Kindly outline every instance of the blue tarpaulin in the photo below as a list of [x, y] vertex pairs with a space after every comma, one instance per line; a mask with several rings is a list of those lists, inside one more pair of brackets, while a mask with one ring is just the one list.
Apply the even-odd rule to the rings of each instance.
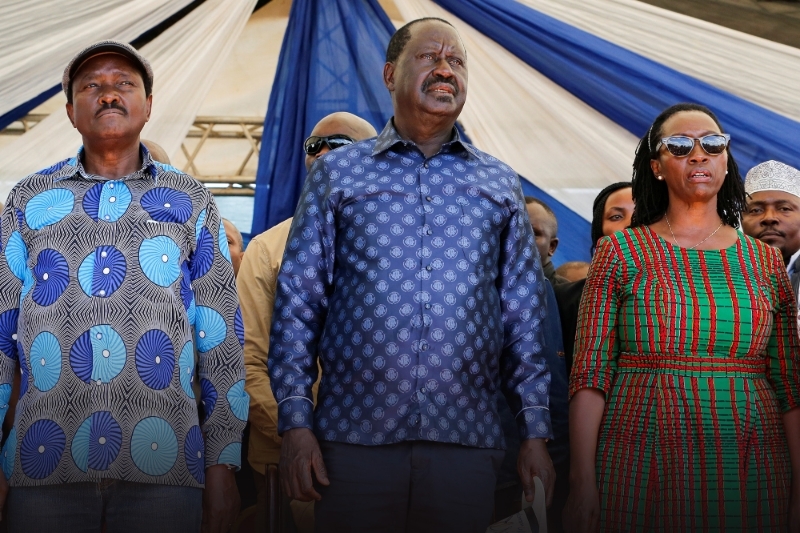
[[392, 115], [391, 98], [383, 83], [382, 74], [388, 42], [394, 31], [394, 26], [376, 0], [294, 0], [265, 119], [257, 174], [252, 235], [258, 234], [293, 215], [306, 174], [302, 144], [317, 122], [330, 113], [348, 111], [365, 119], [380, 131]]
[[[732, 136], [731, 149], [744, 175], [752, 166], [769, 159], [776, 159], [796, 167], [800, 167], [800, 123], [778, 114], [560, 21], [513, 0], [433, 0], [438, 4], [503, 46], [512, 53], [607, 117], [640, 138], [658, 114], [671, 105], [682, 102], [693, 102], [705, 105], [714, 111], [725, 129]], [[698, 57], [703, 56], [702, 43], [698, 42]], [[713, 49], [708, 52], [713, 59]]]

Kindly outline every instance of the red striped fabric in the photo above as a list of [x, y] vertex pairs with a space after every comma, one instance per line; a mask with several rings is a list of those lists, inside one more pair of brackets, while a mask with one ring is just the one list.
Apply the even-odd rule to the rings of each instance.
[[606, 408], [599, 436], [597, 470], [601, 501], [601, 530], [605, 532], [740, 531], [785, 531], [791, 482], [791, 467], [781, 414], [800, 405], [800, 345], [798, 341], [796, 303], [779, 251], [743, 235], [733, 246], [722, 250], [685, 250], [666, 242], [647, 227], [638, 227], [605, 238], [597, 249], [583, 294], [569, 394], [583, 388], [598, 388], [606, 394]]

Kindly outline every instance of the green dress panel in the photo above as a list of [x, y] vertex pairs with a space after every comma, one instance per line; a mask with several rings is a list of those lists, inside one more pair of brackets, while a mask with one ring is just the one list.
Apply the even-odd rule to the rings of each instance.
[[781, 414], [800, 405], [800, 344], [798, 340], [796, 302], [779, 251], [742, 234], [734, 245], [722, 250], [690, 250], [671, 245], [647, 227], [636, 227], [605, 238], [597, 249], [582, 298], [569, 393], [588, 387], [602, 390], [607, 398], [597, 449], [597, 476], [601, 502], [601, 530], [608, 532], [685, 532], [786, 531], [791, 480], [791, 464]]

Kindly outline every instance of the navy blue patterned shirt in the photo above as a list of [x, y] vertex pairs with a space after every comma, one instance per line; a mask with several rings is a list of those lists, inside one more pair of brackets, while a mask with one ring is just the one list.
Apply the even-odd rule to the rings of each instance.
[[[203, 487], [206, 467], [220, 463], [240, 465], [241, 437], [249, 409], [242, 358], [243, 328], [227, 241], [212, 195], [200, 182], [172, 167], [155, 162], [142, 145], [143, 165], [137, 172], [111, 181], [84, 171], [79, 155], [22, 179], [11, 191], [0, 221], [2, 244], [0, 273], [0, 419], [6, 415], [14, 372], [21, 372], [20, 396], [13, 425], [2, 451], [1, 468], [12, 486], [48, 485], [110, 478], [138, 482]], [[198, 419], [198, 401], [202, 403], [203, 420]]]
[[[316, 162], [306, 180], [287, 243], [275, 302], [268, 363], [272, 388], [279, 405], [279, 432], [298, 427], [312, 428], [320, 440], [375, 445], [422, 439], [485, 448], [505, 448], [497, 410], [496, 390], [501, 386], [516, 417], [522, 439], [551, 437], [548, 397], [550, 376], [543, 355], [544, 281], [517, 174], [504, 163], [460, 140], [458, 133], [429, 159], [412, 143], [401, 139], [390, 121], [378, 137], [330, 152]], [[318, 357], [323, 371], [315, 412], [310, 389], [316, 378]]]

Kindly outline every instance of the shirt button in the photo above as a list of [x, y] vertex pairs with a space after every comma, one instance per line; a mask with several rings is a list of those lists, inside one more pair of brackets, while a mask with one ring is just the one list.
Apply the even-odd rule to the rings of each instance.
[[420, 390], [420, 391], [422, 394], [426, 394], [428, 392], [426, 387], [422, 387]]
[[99, 296], [105, 296], [105, 290], [99, 290], [98, 293]]
[[426, 196], [426, 200], [429, 202], [433, 201], [432, 200], [432, 197], [430, 196]]
[[426, 168], [427, 169], [429, 165], [429, 164], [427, 161], [423, 163], [424, 168]]
[[430, 309], [431, 307], [432, 306], [428, 303], [425, 304], [425, 309]]
[[426, 271], [430, 271], [428, 272], [432, 271], [432, 267], [429, 265], [427, 266], [426, 267]]
[[420, 346], [420, 350], [422, 351], [426, 351], [427, 347], [427, 345], [426, 343], [422, 343]]
[[109, 183], [109, 188], [112, 189], [114, 188], [114, 184], [113, 183]]
[[427, 236], [428, 235], [432, 235], [432, 229], [428, 228], [426, 231]]

